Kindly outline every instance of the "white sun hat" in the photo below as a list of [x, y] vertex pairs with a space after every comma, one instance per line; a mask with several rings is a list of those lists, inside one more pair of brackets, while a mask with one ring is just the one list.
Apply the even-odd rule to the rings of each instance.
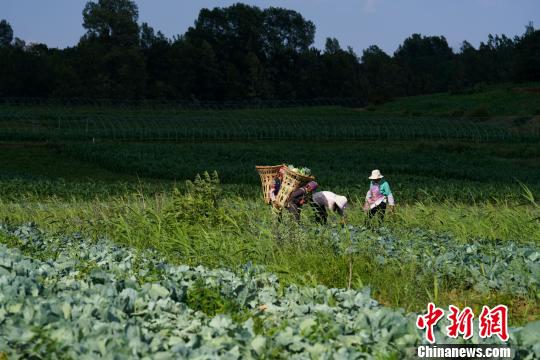
[[337, 208], [344, 209], [347, 205], [348, 201], [346, 197], [344, 196], [337, 195], [335, 198], [335, 204], [339, 207]]
[[380, 170], [376, 169], [377, 170], [373, 170], [369, 179], [374, 180], [380, 179], [384, 177], [381, 173]]

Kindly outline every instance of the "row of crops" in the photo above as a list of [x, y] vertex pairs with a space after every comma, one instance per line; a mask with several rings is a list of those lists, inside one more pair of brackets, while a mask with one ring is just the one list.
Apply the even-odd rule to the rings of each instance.
[[108, 140], [155, 141], [191, 141], [214, 140], [224, 141], [255, 140], [295, 140], [300, 137], [307, 140], [336, 140], [343, 141], [388, 139], [403, 140], [426, 139], [452, 139], [480, 141], [500, 141], [538, 139], [540, 134], [518, 132], [477, 119], [466, 118], [378, 115], [350, 108], [332, 107], [221, 110], [208, 108], [196, 109], [173, 108], [169, 109], [111, 107], [64, 107], [0, 105], [0, 140]]
[[[113, 244], [104, 239], [91, 241], [79, 235], [48, 235], [30, 224], [14, 228], [2, 226], [0, 234], [12, 247], [0, 246], [0, 350], [11, 358], [73, 358], [88, 359], [99, 357], [164, 359], [173, 357], [224, 358], [335, 358], [339, 359], [404, 358], [412, 354], [415, 347], [425, 341], [414, 325], [416, 316], [382, 306], [372, 299], [368, 289], [352, 290], [318, 287], [283, 286], [277, 277], [249, 264], [236, 273], [224, 270], [210, 270], [203, 267], [172, 266], [150, 251], [137, 252]], [[540, 322], [533, 322], [519, 328], [510, 328], [510, 345], [516, 352], [516, 358], [531, 359], [540, 357]], [[538, 266], [538, 253], [525, 251], [514, 256], [527, 265]], [[444, 322], [440, 322], [434, 336], [448, 343], [463, 343], [463, 340], [444, 338]], [[497, 343], [496, 338], [482, 340], [476, 335], [466, 343]], [[384, 256], [393, 256], [392, 248], [382, 240], [381, 245], [387, 250]]]
[[435, 277], [441, 280], [444, 279], [458, 286], [474, 289], [477, 293], [487, 293], [491, 291], [533, 298], [539, 298], [540, 272], [540, 252], [537, 246], [528, 239], [525, 244], [519, 244], [509, 240], [500, 241], [496, 242], [482, 239], [470, 240], [466, 243], [460, 243], [447, 234], [437, 234], [431, 231], [416, 229], [414, 235], [414, 241], [408, 240], [395, 236], [387, 228], [379, 228], [379, 237], [373, 238], [366, 236], [365, 228], [349, 225], [347, 230], [333, 231], [332, 239], [335, 250], [351, 254], [368, 252], [376, 255], [376, 261], [382, 265], [398, 262], [403, 263], [415, 263], [422, 264], [422, 270], [418, 272], [417, 277]]
[[[352, 192], [351, 186], [360, 186], [360, 191], [365, 195], [366, 180], [372, 168], [382, 168], [391, 179], [392, 186], [401, 199], [421, 198], [422, 189], [426, 189], [431, 193], [435, 191], [440, 194], [439, 201], [445, 197], [465, 199], [487, 197], [482, 191], [501, 198], [508, 193], [501, 185], [517, 185], [515, 195], [522, 196], [516, 179], [535, 189], [540, 185], [540, 177], [536, 168], [525, 163], [491, 155], [489, 147], [477, 149], [468, 147], [431, 147], [420, 144], [386, 144], [382, 146], [372, 143], [328, 143], [323, 146], [317, 143], [261, 143], [151, 144], [113, 144], [109, 143], [91, 144], [71, 144], [58, 147], [61, 152], [70, 157], [95, 164], [110, 170], [150, 177], [176, 179], [189, 179], [206, 170], [217, 170], [223, 182], [229, 184], [260, 184], [254, 169], [255, 165], [282, 163], [286, 161], [296, 164], [307, 164], [317, 176], [320, 185], [325, 187], [348, 186], [347, 192]], [[529, 147], [523, 147], [521, 153], [524, 160]], [[529, 151], [536, 150], [533, 146]]]

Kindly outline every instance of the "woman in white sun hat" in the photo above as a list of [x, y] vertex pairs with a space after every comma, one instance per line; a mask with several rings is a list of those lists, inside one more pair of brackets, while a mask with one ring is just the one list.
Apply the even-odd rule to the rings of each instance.
[[366, 201], [365, 199], [364, 209], [368, 214], [370, 219], [376, 215], [379, 215], [383, 219], [387, 206], [391, 212], [395, 204], [393, 195], [388, 182], [384, 178], [384, 177], [378, 169], [372, 171], [371, 176], [368, 178], [371, 180], [370, 187], [366, 195]]
[[338, 195], [332, 192], [328, 191], [321, 191], [313, 194], [313, 205], [315, 209], [316, 213], [315, 217], [316, 222], [323, 224], [327, 224], [328, 210], [337, 212], [342, 218], [342, 224], [345, 220], [345, 210], [347, 207], [348, 201], [345, 196]]

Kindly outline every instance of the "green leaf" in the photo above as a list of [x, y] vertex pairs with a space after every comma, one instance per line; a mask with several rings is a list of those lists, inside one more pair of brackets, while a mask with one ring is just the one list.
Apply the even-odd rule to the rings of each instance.
[[159, 284], [152, 284], [149, 291], [149, 295], [154, 299], [162, 298], [166, 298], [169, 294], [169, 291], [164, 287]]
[[265, 337], [258, 335], [260, 336], [256, 336], [251, 342], [251, 345], [255, 351], [258, 355], [262, 355], [266, 346], [266, 341], [267, 341]]

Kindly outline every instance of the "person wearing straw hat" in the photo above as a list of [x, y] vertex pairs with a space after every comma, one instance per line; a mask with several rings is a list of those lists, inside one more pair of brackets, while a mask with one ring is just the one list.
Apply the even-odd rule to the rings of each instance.
[[342, 225], [345, 220], [345, 210], [348, 204], [348, 199], [344, 196], [338, 195], [332, 192], [328, 191], [321, 191], [313, 194], [313, 205], [316, 211], [315, 220], [318, 223], [323, 224], [327, 224], [328, 210], [337, 212], [342, 218]]
[[310, 181], [310, 182], [294, 191], [290, 196], [288, 205], [287, 209], [295, 218], [298, 222], [300, 219], [300, 214], [302, 206], [307, 203], [311, 201], [311, 195], [316, 188], [317, 190], [318, 184], [314, 181]]
[[394, 198], [390, 188], [389, 184], [379, 170], [375, 168], [369, 177], [371, 181], [370, 188], [367, 193], [364, 206], [364, 210], [368, 213], [370, 219], [377, 215], [382, 219], [388, 206], [390, 211], [392, 211], [395, 204]]

